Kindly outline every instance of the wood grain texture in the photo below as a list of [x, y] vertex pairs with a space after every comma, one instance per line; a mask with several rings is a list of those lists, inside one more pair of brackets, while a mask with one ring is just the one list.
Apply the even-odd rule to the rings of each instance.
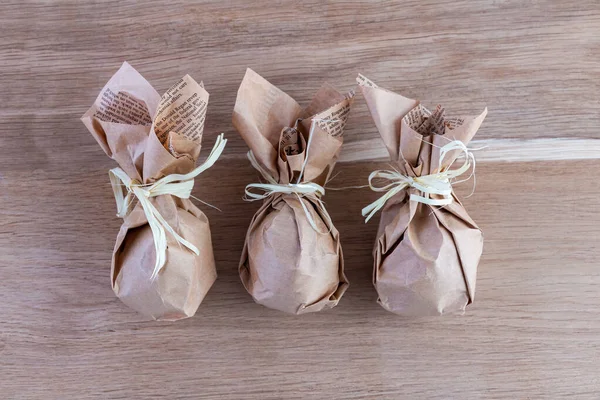
[[[600, 219], [597, 160], [481, 163], [475, 195], [463, 203], [486, 234], [475, 303], [464, 316], [417, 319], [398, 318], [377, 306], [371, 280], [371, 250], [377, 223], [363, 224], [359, 210], [377, 197], [365, 189], [326, 194], [327, 207], [340, 232], [351, 286], [338, 307], [329, 311], [295, 318], [254, 304], [239, 282], [237, 266], [247, 225], [258, 205], [242, 202], [243, 186], [257, 178], [243, 157], [247, 148], [231, 126], [231, 112], [244, 70], [248, 65], [305, 104], [324, 79], [342, 89], [350, 89], [360, 71], [383, 86], [423, 100], [426, 105], [445, 104], [451, 113], [475, 113], [486, 105], [491, 111], [477, 137], [481, 140], [598, 140], [600, 99], [600, 8], [596, 1], [380, 1], [276, 1], [136, 2], [132, 0], [99, 2], [3, 1], [0, 5], [0, 200], [0, 399], [150, 399], [155, 398], [206, 399], [597, 399], [600, 395], [599, 227]], [[144, 321], [115, 298], [109, 284], [110, 255], [119, 224], [106, 172], [114, 166], [78, 119], [124, 59], [138, 69], [161, 92], [186, 73], [204, 82], [211, 95], [207, 117], [205, 150], [210, 148], [218, 131], [231, 137], [226, 158], [199, 178], [193, 194], [223, 209], [222, 214], [202, 206], [211, 220], [219, 278], [194, 318], [174, 323]], [[370, 171], [386, 163], [360, 162], [362, 147], [381, 145], [360, 94], [345, 133], [350, 154], [331, 186], [363, 185]], [[471, 192], [468, 182], [457, 189], [461, 195]]]

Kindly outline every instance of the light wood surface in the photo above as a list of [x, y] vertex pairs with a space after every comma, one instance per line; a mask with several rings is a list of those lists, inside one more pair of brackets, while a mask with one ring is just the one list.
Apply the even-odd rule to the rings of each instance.
[[[600, 274], [598, 161], [591, 149], [598, 148], [600, 69], [600, 7], [596, 1], [410, 1], [144, 2], [127, 0], [104, 2], [3, 1], [0, 5], [0, 200], [0, 399], [198, 399], [600, 399]], [[417, 319], [399, 318], [379, 308], [371, 281], [371, 250], [377, 223], [363, 224], [360, 209], [378, 196], [366, 190], [327, 193], [327, 206], [342, 236], [350, 288], [336, 309], [296, 318], [254, 304], [239, 282], [237, 266], [247, 225], [258, 205], [242, 202], [243, 187], [257, 176], [243, 157], [246, 147], [229, 123], [237, 88], [248, 65], [305, 104], [324, 79], [342, 89], [351, 89], [358, 71], [389, 88], [422, 100], [427, 105], [444, 104], [452, 114], [476, 113], [487, 105], [490, 112], [477, 137], [493, 146], [478, 165], [476, 192], [463, 203], [485, 233], [485, 248], [479, 271], [475, 302], [463, 316]], [[161, 92], [186, 73], [204, 82], [211, 95], [205, 134], [207, 150], [221, 130], [231, 139], [224, 160], [198, 178], [194, 195], [223, 209], [222, 213], [203, 206], [211, 221], [219, 277], [195, 317], [175, 323], [145, 321], [114, 297], [109, 284], [110, 255], [119, 225], [106, 171], [113, 166], [79, 120], [106, 81], [126, 59]], [[370, 171], [387, 165], [379, 161], [382, 147], [360, 94], [348, 125], [344, 158], [332, 186], [363, 185]], [[472, 189], [468, 182], [457, 189], [463, 197]]]

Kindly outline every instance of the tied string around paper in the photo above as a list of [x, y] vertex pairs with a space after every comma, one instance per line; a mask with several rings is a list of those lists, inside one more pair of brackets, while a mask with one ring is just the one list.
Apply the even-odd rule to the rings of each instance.
[[[322, 186], [313, 182], [302, 182], [303, 174], [308, 161], [308, 154], [314, 131], [316, 125], [314, 121], [334, 121], [336, 120], [312, 119], [309, 137], [305, 152], [305, 158], [298, 178], [296, 183], [281, 184], [277, 182], [271, 174], [259, 164], [251, 150], [248, 152], [247, 156], [251, 164], [261, 175], [268, 183], [251, 183], [246, 186], [244, 200], [251, 201], [263, 200], [275, 194], [289, 194], [297, 197], [311, 227], [317, 232], [321, 234], [329, 234], [333, 226], [333, 223], [321, 199], [325, 194], [325, 188]], [[310, 205], [306, 199], [310, 199], [316, 206], [322, 214], [329, 229], [326, 231], [321, 231], [309, 210]]]
[[[182, 237], [169, 225], [149, 199], [161, 195], [170, 195], [185, 199], [190, 198], [194, 183], [194, 178], [212, 166], [220, 156], [227, 142], [222, 133], [218, 138], [211, 152], [204, 163], [187, 174], [174, 174], [168, 175], [151, 184], [144, 184], [135, 179], [131, 179], [120, 167], [109, 170], [109, 175], [117, 206], [117, 216], [123, 219], [127, 215], [134, 197], [138, 200], [141, 205], [153, 235], [156, 256], [156, 260], [151, 279], [155, 279], [166, 262], [167, 232], [173, 236], [176, 241], [193, 252], [194, 254], [199, 255], [199, 249], [193, 244]], [[123, 185], [126, 190], [126, 195], [123, 194]]]
[[[440, 148], [440, 154], [437, 172], [427, 175], [416, 177], [407, 176], [395, 170], [378, 170], [371, 173], [368, 179], [369, 187], [376, 192], [386, 192], [382, 197], [362, 209], [362, 215], [366, 218], [365, 222], [369, 221], [385, 204], [391, 198], [405, 189], [412, 188], [419, 190], [424, 195], [411, 194], [409, 200], [433, 206], [443, 206], [453, 203], [452, 190], [452, 185], [469, 180], [475, 173], [475, 158], [473, 154], [464, 143], [458, 140], [454, 140]], [[451, 152], [460, 150], [464, 162], [459, 168], [450, 169], [460, 156], [460, 154], [447, 168], [442, 168], [445, 157]], [[472, 169], [470, 174], [466, 179], [458, 181], [452, 181], [469, 170]], [[382, 186], [376, 186], [373, 181], [377, 179], [389, 182]], [[429, 197], [432, 195], [440, 196], [435, 198]]]

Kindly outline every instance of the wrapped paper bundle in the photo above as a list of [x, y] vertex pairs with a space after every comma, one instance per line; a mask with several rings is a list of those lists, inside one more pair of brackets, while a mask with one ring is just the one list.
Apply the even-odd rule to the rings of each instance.
[[239, 89], [233, 115], [233, 124], [250, 148], [248, 155], [252, 164], [262, 175], [263, 183], [247, 185], [246, 200], [265, 200], [253, 218], [248, 229], [239, 269], [242, 282], [257, 303], [285, 312], [297, 314], [319, 311], [336, 305], [348, 286], [343, 267], [343, 259], [339, 236], [321, 200], [325, 192], [323, 187], [329, 178], [343, 142], [343, 131], [355, 92], [343, 95], [326, 83], [321, 87], [308, 107], [303, 110], [296, 101], [253, 71], [248, 69]]
[[432, 113], [416, 101], [378, 87], [363, 76], [359, 76], [358, 82], [372, 116], [390, 155], [394, 170], [373, 172], [369, 178], [369, 184], [374, 191], [386, 192], [381, 198], [363, 209], [363, 215], [369, 220], [378, 210], [382, 211], [374, 252], [374, 283], [379, 297], [378, 301], [387, 310], [404, 315], [435, 315], [464, 310], [474, 299], [477, 267], [483, 249], [483, 236], [452, 190], [452, 184], [469, 179], [474, 172], [475, 159], [466, 146], [478, 130], [488, 110], [475, 117], [448, 118], [440, 105]]
[[111, 280], [114, 293], [128, 306], [149, 317], [162, 320], [175, 320], [192, 316], [216, 279], [216, 273], [208, 218], [189, 200], [195, 177], [212, 165], [220, 155], [226, 142], [221, 135], [206, 162], [199, 167], [195, 166], [200, 151], [204, 122], [209, 95], [203, 87], [187, 75], [181, 79], [161, 97], [143, 77], [126, 62], [102, 90], [93, 105], [81, 119], [109, 157], [115, 160], [120, 167], [110, 171], [111, 182], [117, 203], [118, 214], [124, 221], [118, 234], [112, 257]]

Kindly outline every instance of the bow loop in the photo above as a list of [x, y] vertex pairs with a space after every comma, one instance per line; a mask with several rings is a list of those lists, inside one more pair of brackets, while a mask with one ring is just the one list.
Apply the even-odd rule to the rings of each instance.
[[[168, 223], [150, 201], [150, 198], [162, 195], [170, 195], [185, 199], [190, 198], [194, 183], [194, 178], [214, 164], [221, 154], [227, 142], [222, 133], [218, 138], [211, 152], [205, 162], [187, 174], [176, 174], [168, 175], [151, 184], [144, 184], [135, 179], [131, 179], [121, 168], [115, 168], [109, 171], [109, 176], [117, 205], [117, 216], [123, 218], [128, 214], [132, 201], [132, 196], [135, 196], [141, 205], [153, 235], [156, 254], [156, 260], [151, 279], [155, 279], [166, 262], [166, 255], [167, 243], [166, 232], [170, 233], [176, 241], [199, 256], [199, 249], [194, 245], [179, 235]], [[123, 186], [126, 190], [126, 195], [123, 194]]]
[[[378, 170], [371, 173], [368, 179], [369, 187], [376, 192], [386, 192], [382, 197], [362, 209], [362, 214], [366, 219], [366, 223], [385, 205], [388, 200], [400, 192], [412, 187], [425, 195], [410, 194], [409, 200], [433, 206], [441, 206], [453, 203], [452, 191], [452, 184], [466, 181], [473, 176], [475, 168], [475, 157], [462, 141], [454, 140], [441, 148], [437, 172], [427, 175], [416, 177], [406, 176], [395, 170]], [[463, 164], [459, 168], [450, 169], [456, 160], [444, 169], [443, 164], [444, 159], [451, 151], [461, 151], [464, 158]], [[461, 181], [451, 181], [473, 168], [469, 177]], [[373, 181], [377, 179], [388, 181], [382, 186], [376, 186]], [[441, 196], [433, 199], [431, 195]]]

